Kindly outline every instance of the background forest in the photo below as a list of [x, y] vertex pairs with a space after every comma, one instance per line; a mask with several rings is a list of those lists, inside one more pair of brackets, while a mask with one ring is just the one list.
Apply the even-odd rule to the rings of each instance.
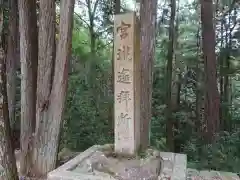
[[[204, 128], [204, 100], [203, 96], [204, 82], [204, 66], [202, 54], [200, 4], [196, 1], [187, 2], [183, 0], [175, 1], [158, 1], [156, 49], [154, 67], [151, 133], [151, 145], [159, 149], [169, 151], [166, 141], [166, 96], [168, 84], [167, 64], [172, 60], [172, 83], [171, 87], [176, 99], [172, 116], [175, 125], [174, 132], [174, 140], [175, 146], [174, 151], [188, 154], [189, 167], [240, 172], [240, 132], [239, 128], [240, 102], [239, 62], [240, 58], [239, 45], [240, 31], [239, 4], [233, 0], [217, 0], [214, 5], [216, 42], [207, 41], [216, 44], [217, 65], [216, 66], [221, 104], [219, 116], [220, 128], [216, 136], [216, 141], [206, 145], [202, 133]], [[66, 147], [76, 151], [82, 151], [94, 144], [113, 142], [113, 121], [112, 112], [113, 108], [112, 75], [112, 18], [113, 4], [97, 1], [98, 5], [95, 14], [89, 17], [88, 9], [80, 13], [75, 10], [75, 19], [72, 49], [72, 64], [69, 82], [64, 125], [62, 133], [62, 147]], [[172, 39], [174, 42], [173, 59], [168, 60], [169, 43]], [[122, 10], [129, 8], [126, 3]], [[175, 15], [171, 15], [171, 11], [175, 11]], [[171, 21], [174, 21], [174, 26], [171, 26]]]
[[[188, 154], [188, 167], [199, 169], [210, 169], [235, 172], [240, 172], [240, 53], [239, 48], [240, 44], [240, 4], [238, 0], [215, 0], [212, 5], [206, 1], [188, 0], [159, 0], [157, 8], [156, 40], [155, 45], [153, 73], [152, 100], [152, 113], [150, 137], [150, 145], [162, 151], [169, 151]], [[113, 69], [112, 65], [113, 59], [113, 14], [120, 12], [126, 12], [134, 9], [134, 2], [129, 1], [109, 0], [79, 0], [75, 2], [74, 22], [72, 38], [72, 52], [71, 57], [64, 117], [62, 125], [59, 152], [68, 150], [80, 152], [95, 144], [113, 143], [114, 136], [113, 95]], [[21, 110], [20, 67], [17, 62], [16, 103], [10, 108], [10, 119], [16, 132], [20, 129]], [[57, 11], [56, 22], [56, 40], [59, 35], [59, 21], [61, 13]], [[59, 2], [56, 0], [56, 6], [59, 11]], [[206, 60], [205, 54], [212, 58]], [[205, 4], [201, 9], [201, 3]], [[11, 115], [16, 110], [15, 114]]]

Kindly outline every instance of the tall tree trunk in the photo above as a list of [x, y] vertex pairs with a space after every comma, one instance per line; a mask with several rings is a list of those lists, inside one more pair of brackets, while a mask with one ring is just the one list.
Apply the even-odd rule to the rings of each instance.
[[204, 81], [203, 73], [204, 67], [203, 69], [202, 52], [202, 47], [201, 38], [200, 29], [199, 27], [197, 34], [197, 55], [198, 61], [196, 65], [196, 78], [197, 82], [196, 87], [196, 118], [197, 120], [195, 126], [197, 134], [198, 132], [199, 137], [203, 137], [204, 133], [203, 129], [204, 127], [204, 91], [203, 87]]
[[[224, 33], [223, 24], [224, 18], [221, 22], [221, 31], [220, 29], [221, 35], [220, 52], [219, 56], [219, 60], [220, 64], [219, 62], [220, 75], [219, 79], [220, 83], [219, 81], [220, 89], [220, 111], [219, 115], [220, 121], [220, 128], [223, 129], [224, 127], [224, 110], [223, 112], [224, 108], [223, 105], [224, 105], [223, 101], [224, 93], [224, 59], [225, 49], [223, 48], [224, 42]], [[223, 7], [222, 10], [223, 12]]]
[[[49, 110], [47, 106], [48, 105], [51, 92], [52, 88], [53, 74], [54, 69], [53, 68], [54, 63], [55, 59], [55, 19], [56, 15], [55, 8], [55, 0], [50, 0], [46, 1], [40, 1], [39, 16], [39, 25], [38, 48], [39, 46], [38, 55], [38, 68], [37, 91], [36, 114], [36, 125], [33, 154], [32, 164], [33, 164], [31, 176], [37, 175], [42, 173], [43, 169], [40, 168], [45, 165], [43, 159], [48, 156], [44, 153], [48, 153], [44, 146], [45, 142], [48, 137], [42, 136], [42, 134], [48, 126]], [[40, 156], [41, 152], [43, 154]]]
[[174, 122], [172, 118], [172, 113], [173, 109], [172, 104], [172, 97], [171, 99], [172, 93], [172, 74], [173, 64], [174, 46], [174, 34], [175, 30], [174, 26], [176, 10], [176, 0], [171, 0], [171, 13], [169, 31], [169, 40], [168, 49], [167, 60], [168, 58], [167, 65], [167, 87], [166, 91], [167, 93], [166, 97], [167, 109], [166, 116], [167, 124], [166, 128], [167, 134], [167, 144], [170, 151], [174, 151]]
[[145, 1], [147, 0], [141, 0], [140, 7], [140, 23], [141, 27], [140, 32], [140, 39], [141, 37], [140, 43], [141, 53], [140, 57], [141, 71], [141, 96], [140, 100], [141, 108], [141, 120], [140, 118], [141, 126], [141, 131], [140, 135], [141, 141], [141, 146], [144, 150], [149, 144], [150, 130], [150, 125], [152, 114], [151, 116], [152, 100], [152, 80], [153, 64], [155, 53], [155, 40], [156, 22], [156, 18], [157, 0]]
[[[232, 20], [235, 21], [235, 22], [231, 22], [231, 12], [229, 12], [228, 15], [228, 24], [225, 24], [226, 32], [225, 40], [226, 42], [225, 61], [224, 67], [225, 67], [224, 79], [223, 88], [224, 86], [223, 100], [224, 104], [223, 113], [224, 126], [223, 127], [224, 130], [231, 131], [231, 123], [230, 108], [229, 108], [231, 105], [231, 78], [229, 75], [230, 66], [230, 62], [232, 47], [232, 33], [231, 24], [235, 24], [236, 25], [236, 20]], [[229, 5], [230, 7], [230, 2]]]
[[18, 33], [18, 15], [17, 0], [9, 0], [9, 31], [8, 40], [7, 59], [6, 63], [7, 81], [7, 90], [8, 98], [9, 114], [10, 124], [12, 129], [15, 121], [15, 114], [16, 94], [16, 69], [17, 53]]
[[2, 35], [3, 37], [3, 20], [4, 20], [2, 4], [1, 3], [0, 12], [0, 17], [1, 21], [0, 28], [0, 87], [1, 85], [0, 94], [0, 153], [0, 165], [3, 167], [4, 173], [1, 177], [5, 180], [18, 180], [18, 176], [15, 157], [13, 147], [12, 148], [11, 135], [9, 117], [7, 98], [6, 81], [6, 64], [3, 46]]
[[201, 0], [201, 12], [202, 30], [203, 52], [204, 56], [205, 76], [205, 111], [205, 118], [207, 130], [206, 135], [206, 140], [208, 140], [208, 142], [212, 142], [214, 140], [214, 136], [217, 131], [218, 133], [219, 127], [219, 106], [220, 102], [218, 89], [217, 86], [216, 58], [215, 49], [215, 32], [213, 26], [213, 7], [212, 0]]
[[31, 154], [33, 134], [35, 126], [36, 106], [36, 93], [37, 71], [37, 61], [38, 57], [37, 48], [37, 29], [36, 6], [36, 1], [34, 0], [24, 1], [26, 0], [19, 0], [19, 22], [20, 40], [21, 44], [20, 48], [21, 70], [21, 131], [21, 154], [22, 152], [20, 163], [20, 171], [22, 175], [27, 175], [31, 168]]
[[[67, 1], [61, 1], [60, 13], [59, 38], [58, 42], [53, 81], [52, 88], [49, 98], [42, 106], [40, 110], [43, 117], [44, 116], [43, 111], [45, 111], [46, 118], [44, 124], [41, 124], [41, 119], [37, 122], [42, 125], [37, 125], [36, 134], [36, 141], [40, 140], [40, 143], [35, 144], [34, 151], [34, 159], [38, 160], [34, 163], [34, 171], [37, 176], [41, 176], [54, 169], [56, 165], [59, 141], [59, 137], [64, 108], [67, 85], [68, 75], [69, 63], [71, 56], [72, 25], [73, 23], [74, 0], [69, 0]], [[45, 52], [52, 53], [52, 49], [48, 50], [42, 47], [41, 53]], [[45, 2], [44, 4], [50, 8], [52, 12], [48, 15], [52, 15], [53, 9], [49, 7], [51, 2]], [[45, 82], [41, 85], [48, 84], [49, 82], [49, 77], [45, 76]], [[50, 56], [45, 57], [46, 62], [51, 60]], [[50, 71], [49, 65], [44, 67]], [[47, 37], [53, 32], [49, 31]], [[50, 18], [46, 21], [51, 23]], [[41, 97], [42, 98], [39, 92], [39, 101]], [[53, 39], [48, 42], [52, 43]], [[52, 29], [52, 24], [50, 24], [50, 25]], [[41, 41], [44, 42], [44, 40]]]
[[[173, 60], [173, 71], [172, 75], [173, 77], [172, 84], [171, 101], [171, 105], [173, 113], [175, 113], [178, 111], [180, 103], [180, 90], [181, 92], [180, 74], [179, 70], [177, 67], [177, 62], [180, 60], [178, 60], [176, 52], [178, 48], [178, 40], [179, 18], [177, 18], [176, 23], [176, 25], [174, 29], [174, 41]], [[178, 154], [181, 150], [181, 140], [180, 138], [176, 138], [177, 135], [174, 135], [174, 152], [178, 152]], [[176, 130], [176, 131], [180, 132], [179, 130], [180, 126], [180, 122], [176, 119], [173, 119], [174, 127]], [[178, 4], [178, 8], [177, 13], [179, 10], [179, 2]]]

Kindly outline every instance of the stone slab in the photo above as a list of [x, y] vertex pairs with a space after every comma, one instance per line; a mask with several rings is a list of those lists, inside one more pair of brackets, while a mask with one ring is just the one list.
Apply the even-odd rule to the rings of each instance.
[[94, 145], [74, 158], [48, 174], [47, 179], [50, 180], [116, 180], [110, 176], [107, 176], [102, 174], [98, 174], [98, 176], [94, 176], [94, 175], [80, 173], [72, 172], [71, 170], [73, 169], [85, 159], [89, 157], [95, 152], [100, 149], [101, 149], [101, 146], [97, 145]]
[[[154, 180], [167, 179], [171, 178], [171, 180], [186, 180], [186, 155], [182, 154], [177, 154], [164, 152], [160, 152], [158, 156], [153, 155], [150, 159], [145, 161], [140, 161], [142, 162], [140, 166], [132, 166], [131, 164], [129, 168], [127, 162], [123, 169], [128, 169], [128, 171], [124, 172], [120, 170], [118, 176], [114, 175], [110, 173], [106, 173], [99, 171], [94, 171], [92, 170], [89, 174], [87, 170], [86, 172], [86, 167], [88, 167], [88, 162], [89, 158], [93, 163], [96, 156], [97, 161], [104, 161], [106, 157], [102, 157], [99, 152], [109, 147], [114, 145], [108, 145], [100, 146], [96, 145], [88, 149], [77, 156], [71, 160], [48, 174], [48, 180], [117, 180], [120, 176], [124, 180]], [[154, 175], [155, 172], [155, 175], [157, 170], [159, 176]], [[80, 167], [77, 171], [76, 169], [77, 167]], [[80, 169], [84, 166], [83, 170]], [[161, 163], [161, 166], [158, 165]], [[92, 163], [89, 164], [93, 165]], [[124, 176], [129, 175], [130, 176]]]
[[195, 169], [188, 169], [187, 172], [187, 180], [240, 180], [240, 177], [235, 173], [228, 172], [216, 171], [209, 171], [207, 170], [199, 171]]
[[159, 179], [163, 179], [180, 180], [186, 180], [187, 174], [187, 156], [184, 154], [180, 154], [168, 152], [160, 152], [160, 156], [162, 160], [161, 166], [161, 172], [159, 178]]

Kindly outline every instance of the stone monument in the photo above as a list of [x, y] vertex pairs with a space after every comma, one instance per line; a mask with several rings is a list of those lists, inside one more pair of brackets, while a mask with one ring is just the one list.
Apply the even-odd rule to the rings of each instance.
[[110, 144], [102, 145], [94, 145], [77, 156], [48, 174], [48, 179], [51, 180], [133, 180], [158, 180], [163, 179], [182, 180], [186, 180], [186, 155], [163, 152], [159, 152], [158, 150], [150, 149], [143, 151], [138, 151], [140, 147], [140, 90], [141, 86], [140, 82], [140, 66], [139, 57], [140, 53], [139, 40], [139, 25], [135, 12], [131, 12], [127, 13], [121, 14], [115, 16], [114, 25], [114, 80], [115, 92], [114, 96], [115, 130], [114, 145]]
[[118, 153], [129, 154], [133, 155], [138, 151], [140, 144], [140, 100], [139, 102], [140, 94], [140, 75], [139, 56], [140, 52], [139, 41], [139, 29], [136, 16], [135, 13], [123, 13], [115, 16], [114, 27], [114, 72], [115, 82], [114, 89], [115, 95], [114, 93], [115, 125], [115, 152]]

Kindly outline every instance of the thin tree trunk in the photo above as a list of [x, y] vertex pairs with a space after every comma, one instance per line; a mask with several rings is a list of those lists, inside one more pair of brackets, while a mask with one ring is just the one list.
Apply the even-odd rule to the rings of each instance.
[[[46, 121], [43, 125], [37, 127], [37, 131], [36, 138], [42, 138], [41, 143], [37, 144], [34, 148], [34, 156], [37, 160], [34, 166], [34, 170], [37, 176], [41, 176], [54, 169], [56, 165], [57, 155], [58, 151], [59, 139], [61, 124], [63, 116], [64, 106], [67, 86], [69, 63], [71, 56], [72, 25], [73, 23], [74, 0], [69, 0], [67, 1], [61, 1], [60, 14], [59, 37], [55, 65], [54, 76], [52, 88], [51, 93], [47, 102], [42, 107], [41, 111], [48, 111]], [[49, 54], [53, 51], [49, 50]], [[49, 80], [47, 77], [45, 80]]]
[[168, 58], [167, 65], [167, 88], [166, 90], [167, 94], [166, 99], [167, 103], [166, 118], [167, 124], [166, 128], [167, 136], [167, 144], [170, 151], [174, 151], [174, 122], [172, 118], [172, 112], [173, 110], [171, 98], [172, 94], [172, 75], [173, 67], [174, 43], [174, 34], [175, 30], [174, 26], [176, 10], [176, 0], [171, 0], [171, 13], [169, 31], [169, 38], [168, 51], [167, 60]]
[[202, 30], [203, 52], [204, 56], [205, 74], [205, 110], [205, 118], [207, 129], [206, 135], [206, 139], [208, 142], [212, 142], [214, 140], [214, 136], [217, 131], [218, 133], [219, 127], [219, 106], [220, 102], [218, 89], [217, 86], [216, 58], [215, 49], [215, 32], [213, 26], [213, 7], [212, 0], [201, 0], [201, 10]]
[[[179, 20], [177, 17], [176, 24], [176, 25], [174, 29], [174, 41], [173, 60], [173, 75], [172, 85], [171, 102], [171, 106], [174, 113], [175, 113], [178, 111], [180, 103], [180, 95], [181, 87], [179, 70], [177, 67], [177, 62], [180, 60], [178, 60], [176, 52], [178, 48], [178, 38]], [[174, 152], [178, 152], [179, 153], [181, 149], [181, 140], [180, 138], [176, 138], [177, 135], [174, 135]], [[173, 119], [174, 127], [178, 133], [179, 131], [180, 126], [180, 122], [177, 120]], [[179, 10], [179, 2], [178, 4], [178, 8], [177, 13]]]
[[0, 26], [0, 87], [1, 85], [0, 94], [0, 153], [0, 164], [3, 168], [3, 173], [1, 177], [5, 180], [18, 180], [18, 176], [15, 157], [14, 152], [12, 145], [11, 138], [11, 134], [9, 118], [8, 105], [7, 100], [6, 79], [6, 64], [4, 52], [2, 39], [3, 33], [3, 22], [4, 18], [3, 13], [3, 9], [1, 6], [0, 13], [0, 19], [2, 20]]
[[[219, 77], [220, 81], [219, 83], [220, 87], [220, 111], [219, 115], [220, 121], [220, 128], [223, 129], [224, 129], [224, 100], [223, 101], [224, 93], [224, 74], [223, 76], [224, 72], [224, 57], [225, 51], [223, 47], [224, 38], [223, 21], [222, 19], [221, 24], [221, 41], [220, 48], [221, 46], [220, 51], [219, 59], [220, 63], [219, 64], [220, 68], [219, 66], [220, 72], [220, 79]], [[222, 10], [223, 12], [223, 7]]]
[[21, 175], [27, 175], [31, 168], [31, 154], [33, 134], [35, 126], [36, 106], [36, 93], [37, 71], [37, 61], [38, 57], [37, 48], [37, 30], [36, 7], [36, 1], [34, 0], [24, 1], [26, 0], [19, 0], [19, 22], [20, 40], [21, 44], [20, 48], [21, 70], [21, 131], [21, 154], [22, 152], [20, 163], [20, 169]]
[[155, 44], [156, 18], [157, 0], [145, 1], [147, 0], [141, 0], [140, 11], [140, 23], [141, 27], [140, 32], [140, 39], [141, 37], [140, 43], [141, 53], [140, 57], [141, 71], [141, 96], [140, 100], [141, 108], [141, 120], [140, 118], [141, 126], [141, 131], [140, 135], [141, 141], [141, 146], [144, 150], [149, 144], [150, 130], [150, 126], [152, 114], [151, 110], [152, 106], [152, 80], [153, 64], [155, 53]]
[[17, 0], [9, 0], [9, 29], [8, 42], [7, 59], [6, 63], [7, 79], [7, 90], [8, 98], [9, 114], [10, 124], [12, 129], [15, 121], [15, 113], [16, 95], [16, 69], [17, 53], [18, 33], [18, 22], [17, 24], [18, 19], [18, 15], [17, 10], [18, 12], [17, 4]]
[[45, 142], [47, 137], [46, 137], [42, 134], [48, 126], [49, 110], [48, 108], [49, 100], [52, 88], [53, 74], [53, 67], [55, 59], [55, 19], [56, 15], [55, 8], [55, 0], [50, 0], [46, 1], [40, 1], [39, 18], [39, 27], [38, 48], [39, 46], [38, 55], [38, 68], [37, 91], [36, 114], [36, 126], [34, 143], [32, 165], [33, 163], [32, 169], [31, 176], [38, 175], [42, 175], [42, 169], [39, 169], [39, 166], [44, 166], [42, 159], [43, 159], [48, 155], [44, 154], [49, 152], [44, 148]]

